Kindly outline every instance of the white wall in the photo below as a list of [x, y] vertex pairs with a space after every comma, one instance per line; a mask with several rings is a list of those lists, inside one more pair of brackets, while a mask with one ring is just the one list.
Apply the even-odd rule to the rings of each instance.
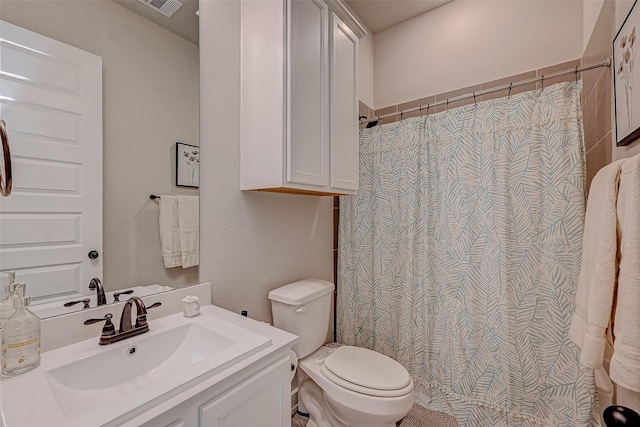
[[618, 31], [621, 27], [635, 2], [635, 0], [615, 0], [615, 21], [614, 36]]
[[165, 269], [160, 254], [157, 202], [149, 201], [149, 194], [197, 193], [197, 190], [179, 189], [174, 186], [175, 153], [174, 148], [176, 141], [197, 145], [199, 141], [199, 54], [197, 46], [169, 32], [113, 2], [109, 1], [2, 0], [0, 12], [1, 19], [103, 57], [103, 193], [104, 285], [107, 290], [154, 283], [179, 286], [198, 283], [198, 269]]
[[268, 291], [286, 283], [308, 277], [333, 280], [332, 225], [332, 197], [324, 197], [248, 192], [240, 192], [240, 185], [240, 3], [236, 1], [200, 0], [201, 94], [201, 182], [200, 280], [212, 282], [212, 303], [236, 312], [246, 308], [250, 317], [271, 322], [270, 307], [267, 297]]
[[380, 108], [493, 80], [579, 58], [583, 52], [583, 40], [582, 1], [513, 1], [457, 0], [404, 23], [374, 35], [374, 108]]
[[583, 53], [586, 49], [588, 44], [600, 13], [605, 0], [583, 0]]
[[372, 109], [374, 105], [374, 43], [372, 34], [368, 34], [359, 40], [359, 52], [358, 75], [359, 81], [359, 100]]

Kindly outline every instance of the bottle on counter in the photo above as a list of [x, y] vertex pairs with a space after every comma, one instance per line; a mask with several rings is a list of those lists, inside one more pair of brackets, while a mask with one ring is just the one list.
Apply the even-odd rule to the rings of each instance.
[[8, 282], [4, 286], [5, 298], [0, 303], [0, 330], [2, 329], [3, 325], [13, 314], [15, 310], [13, 303], [14, 298], [21, 298], [25, 296], [26, 287], [26, 283], [15, 283], [15, 272], [8, 272]]
[[30, 297], [22, 297], [13, 299], [15, 311], [12, 315], [5, 323], [1, 332], [1, 348], [0, 359], [1, 367], [0, 374], [5, 377], [17, 375], [31, 370], [40, 365], [40, 351], [41, 323], [40, 318], [31, 312], [28, 308], [30, 301]]

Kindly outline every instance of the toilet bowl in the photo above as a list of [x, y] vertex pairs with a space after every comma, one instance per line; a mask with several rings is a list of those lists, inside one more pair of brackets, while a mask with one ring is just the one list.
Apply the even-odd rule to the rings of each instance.
[[406, 369], [391, 358], [368, 349], [350, 346], [329, 347], [322, 345], [327, 335], [330, 317], [331, 299], [334, 289], [333, 283], [315, 279], [307, 279], [277, 288], [268, 294], [272, 304], [274, 326], [298, 335], [300, 340], [291, 348], [298, 356], [299, 409], [310, 414], [308, 427], [391, 427], [408, 413], [414, 402], [414, 383]]
[[[414, 383], [404, 368], [392, 359], [367, 349], [346, 346], [338, 348], [322, 347], [299, 362], [299, 369], [303, 371], [302, 382], [299, 388], [299, 398], [310, 415], [309, 427], [394, 427], [396, 422], [408, 413], [414, 402]], [[380, 357], [380, 360], [368, 363], [369, 367], [382, 360], [388, 359], [389, 365], [385, 362], [379, 364], [378, 369], [370, 372], [375, 375], [370, 380], [369, 387], [362, 385], [362, 378], [369, 378], [365, 375], [360, 378], [350, 377], [354, 382], [332, 373], [325, 362], [338, 350], [348, 353], [352, 350], [369, 352]], [[378, 374], [388, 373], [390, 378], [375, 387], [375, 381], [380, 379]], [[402, 375], [395, 381], [389, 381], [398, 372], [397, 367], [403, 368], [406, 378]], [[354, 364], [358, 364], [359, 359], [353, 359]], [[359, 373], [364, 374], [364, 369]]]

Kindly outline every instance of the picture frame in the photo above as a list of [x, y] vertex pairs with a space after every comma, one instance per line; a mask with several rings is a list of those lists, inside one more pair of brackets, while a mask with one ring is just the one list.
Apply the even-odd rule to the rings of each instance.
[[[640, 138], [640, 67], [634, 67], [635, 57], [640, 47], [640, 40], [637, 39], [640, 34], [640, 8], [636, 8], [637, 0], [636, 0], [613, 41], [614, 104], [615, 109], [616, 146], [626, 146]], [[634, 91], [634, 81], [636, 86]]]
[[199, 188], [199, 146], [176, 142], [176, 186], [183, 187]]

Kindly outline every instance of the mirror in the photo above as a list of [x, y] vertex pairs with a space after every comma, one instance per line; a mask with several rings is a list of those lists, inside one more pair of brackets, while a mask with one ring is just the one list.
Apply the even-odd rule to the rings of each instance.
[[[2, 0], [0, 19], [26, 29], [102, 57], [102, 246], [97, 262], [102, 262], [102, 283], [111, 303], [115, 292], [135, 288], [133, 295], [198, 284], [198, 266], [165, 268], [161, 251], [159, 227], [159, 200], [150, 200], [150, 195], [198, 195], [198, 187], [176, 185], [176, 167], [182, 159], [176, 156], [176, 143], [199, 146], [199, 56], [197, 20], [198, 0], [180, 0], [183, 4], [170, 19], [153, 8], [136, 0], [65, 1], [59, 0]], [[27, 294], [33, 296], [32, 303], [35, 312], [45, 317], [62, 313], [49, 307], [60, 308], [65, 301], [92, 297], [91, 307], [95, 306], [96, 295], [86, 282], [80, 291], [46, 293], [31, 285], [29, 277], [33, 270], [16, 270], [16, 281], [27, 281]], [[20, 155], [14, 162], [14, 195], [21, 190]], [[0, 265], [0, 283], [6, 283], [6, 266]], [[0, 251], [12, 248], [0, 236]], [[79, 303], [65, 311], [82, 309], [83, 304]], [[168, 30], [162, 27], [171, 25], [178, 29]], [[125, 300], [131, 295], [126, 293], [119, 300]]]

